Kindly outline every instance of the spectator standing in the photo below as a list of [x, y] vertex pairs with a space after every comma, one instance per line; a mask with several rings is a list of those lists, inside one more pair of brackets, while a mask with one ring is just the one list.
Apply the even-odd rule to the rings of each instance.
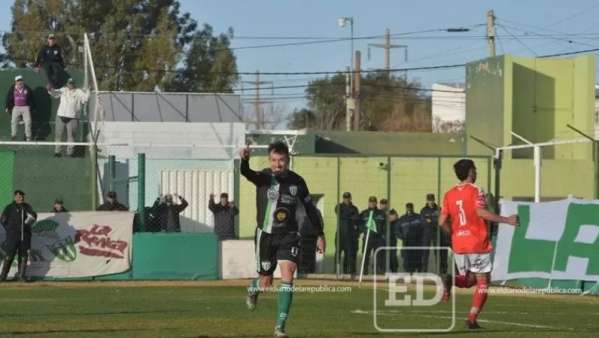
[[390, 251], [390, 269], [393, 273], [397, 272], [398, 266], [397, 251], [396, 246], [397, 248], [397, 239], [402, 237], [398, 236], [397, 230], [399, 227], [399, 217], [397, 212], [395, 209], [391, 209], [388, 213], [387, 224], [390, 230], [389, 235], [389, 242], [388, 246], [393, 247]]
[[128, 211], [128, 207], [122, 204], [118, 201], [116, 192], [112, 191], [109, 191], [106, 196], [106, 202], [97, 207], [96, 211]]
[[[384, 234], [386, 218], [385, 212], [377, 208], [377, 198], [374, 196], [370, 196], [368, 202], [368, 209], [364, 210], [360, 213], [361, 227], [361, 232], [363, 232], [363, 238], [362, 253], [365, 253], [364, 264], [364, 274], [368, 274], [370, 255], [379, 247], [385, 243]], [[377, 266], [375, 267], [376, 273], [384, 273], [385, 269], [385, 264], [384, 253], [381, 251], [377, 257]], [[368, 243], [366, 239], [368, 231], [368, 223], [373, 221], [375, 224], [376, 232], [372, 231], [368, 237]]]
[[[76, 87], [73, 79], [69, 77], [66, 87], [55, 90], [49, 90], [48, 93], [55, 98], [60, 98], [60, 103], [57, 112], [55, 122], [55, 142], [62, 142], [64, 132], [66, 131], [67, 142], [74, 142], [76, 133], [79, 125], [80, 113], [83, 106], [89, 99], [89, 90], [84, 91]], [[59, 157], [62, 155], [62, 145], [56, 145], [55, 149], [54, 156]], [[67, 149], [67, 156], [74, 156], [74, 146], [68, 144]]]
[[6, 254], [0, 275], [0, 281], [5, 281], [18, 249], [18, 269], [17, 278], [22, 281], [25, 281], [29, 251], [31, 247], [31, 235], [32, 237], [31, 225], [37, 220], [37, 215], [30, 205], [25, 202], [25, 193], [17, 189], [14, 193], [14, 201], [5, 207], [0, 217], [0, 221], [6, 232], [6, 240], [4, 246], [4, 250]]
[[[426, 198], [427, 199], [425, 207], [420, 212], [426, 231], [430, 231], [430, 240], [427, 240], [426, 235], [422, 237], [425, 244], [422, 245], [428, 246], [431, 244], [436, 247], [450, 247], [450, 240], [449, 235], [445, 232], [437, 225], [440, 213], [440, 209], [435, 200], [435, 194], [429, 193]], [[446, 274], [448, 267], [448, 250], [442, 249], [433, 250], [440, 269], [439, 273]], [[423, 256], [423, 262], [428, 263], [428, 249]], [[426, 272], [427, 266], [423, 266]]]
[[69, 212], [68, 211], [64, 206], [64, 203], [62, 199], [58, 198], [54, 201], [52, 212], [57, 213]]
[[228, 240], [236, 238], [235, 231], [235, 217], [239, 212], [234, 203], [229, 201], [227, 193], [221, 193], [220, 197], [220, 201], [217, 205], [214, 200], [215, 195], [211, 193], [209, 203], [209, 208], [212, 212], [214, 216], [214, 232], [219, 240]]
[[[185, 210], [189, 203], [182, 197], [177, 194], [172, 195], [168, 194], [164, 196], [161, 195], [155, 202], [152, 208], [153, 210], [153, 214], [157, 216], [161, 231], [166, 232], [181, 232], [180, 225], [180, 219], [179, 214]], [[179, 200], [179, 204], [175, 204], [173, 196]]]
[[34, 106], [33, 93], [30, 87], [25, 84], [22, 76], [18, 74], [15, 78], [15, 83], [8, 90], [5, 102], [5, 112], [11, 115], [11, 138], [14, 142], [17, 136], [17, 132], [19, 121], [21, 117], [25, 124], [25, 132], [26, 140], [30, 141], [32, 137], [32, 120], [31, 113]]
[[[400, 217], [399, 222], [401, 230], [400, 230], [403, 235], [403, 247], [420, 247], [422, 244], [422, 227], [420, 215], [414, 212], [414, 208], [413, 203], [406, 203], [406, 213]], [[418, 249], [408, 249], [404, 248], [402, 251], [402, 255], [404, 266], [404, 270], [409, 273], [419, 272], [423, 271], [421, 265], [422, 260], [422, 250]]]
[[426, 205], [422, 208], [420, 213], [422, 220], [422, 246], [428, 248], [422, 250], [422, 261], [421, 265], [424, 272], [428, 271], [429, 256], [430, 252], [430, 247], [433, 240], [436, 242], [436, 238], [432, 238], [437, 234], [438, 230], [437, 222], [439, 217], [439, 209], [435, 202], [435, 198], [434, 194], [430, 193], [426, 197]]
[[341, 260], [342, 253], [343, 255], [342, 265], [344, 274], [355, 274], [356, 270], [356, 260], [358, 245], [358, 239], [359, 235], [358, 228], [360, 217], [358, 209], [352, 202], [352, 197], [350, 192], [345, 192], [343, 195], [343, 201], [336, 206], [335, 211], [339, 223], [338, 228], [338, 243], [336, 237], [337, 251], [336, 258]]
[[39, 52], [37, 57], [35, 66], [39, 72], [40, 67], [43, 67], [47, 77], [48, 86], [51, 89], [62, 87], [62, 83], [65, 66], [61, 48], [60, 48], [56, 42], [56, 38], [54, 34], [48, 34], [47, 45], [43, 46]]

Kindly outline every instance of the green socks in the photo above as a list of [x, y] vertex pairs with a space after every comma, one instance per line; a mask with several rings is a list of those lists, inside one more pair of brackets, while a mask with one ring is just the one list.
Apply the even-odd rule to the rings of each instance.
[[290, 308], [292, 303], [293, 293], [293, 283], [282, 283], [279, 289], [278, 296], [278, 312], [276, 324], [276, 327], [282, 330], [286, 329], [285, 328], [285, 324], [288, 317]]
[[252, 280], [249, 287], [248, 288], [248, 294], [253, 295], [259, 294], [260, 290], [259, 282], [259, 278], [257, 278]]

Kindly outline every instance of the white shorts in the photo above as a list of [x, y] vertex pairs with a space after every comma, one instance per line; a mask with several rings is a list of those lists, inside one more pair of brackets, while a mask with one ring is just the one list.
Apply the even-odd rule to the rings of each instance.
[[475, 273], [487, 273], [491, 272], [492, 268], [491, 253], [475, 253], [473, 254], [454, 254], [454, 258], [456, 266], [460, 275], [465, 275], [469, 271]]

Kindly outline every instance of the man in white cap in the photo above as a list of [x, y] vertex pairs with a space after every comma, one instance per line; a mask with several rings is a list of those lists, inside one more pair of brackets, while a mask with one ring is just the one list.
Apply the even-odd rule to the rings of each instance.
[[16, 140], [18, 124], [21, 118], [22, 118], [25, 124], [25, 132], [26, 140], [30, 142], [32, 135], [31, 128], [32, 124], [31, 113], [34, 104], [33, 95], [33, 90], [25, 84], [21, 75], [17, 75], [15, 78], [15, 83], [9, 89], [6, 96], [5, 107], [5, 112], [11, 115], [11, 136], [13, 141]]
[[[62, 142], [65, 129], [67, 134], [67, 142], [75, 142], [75, 134], [78, 128], [81, 108], [88, 101], [89, 95], [89, 90], [84, 91], [76, 87], [72, 78], [68, 78], [66, 87], [55, 90], [49, 90], [48, 93], [53, 97], [60, 98], [60, 103], [57, 112], [55, 123], [55, 142]], [[62, 150], [63, 146], [57, 145], [55, 148], [54, 156], [58, 157], [62, 156]], [[67, 156], [74, 156], [74, 146], [70, 145], [67, 148]]]

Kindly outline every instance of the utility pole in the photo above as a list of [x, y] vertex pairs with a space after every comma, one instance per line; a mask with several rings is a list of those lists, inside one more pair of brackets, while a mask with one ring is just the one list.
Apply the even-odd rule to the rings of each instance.
[[[264, 120], [262, 114], [262, 109], [261, 107], [262, 103], [267, 103], [267, 101], [261, 101], [260, 95], [261, 85], [266, 84], [274, 85], [272, 81], [260, 81], [260, 72], [256, 70], [256, 81], [244, 81], [242, 82], [250, 84], [254, 86], [253, 90], [255, 90], [255, 98], [254, 105], [255, 115], [255, 119], [256, 130], [260, 130], [264, 128]], [[274, 92], [274, 86], [273, 89]]]
[[361, 68], [361, 55], [360, 51], [356, 51], [354, 61], [355, 59], [354, 74], [353, 90], [352, 94], [354, 103], [354, 125], [353, 130], [357, 131], [360, 130], [360, 90]]
[[496, 35], [495, 34], [495, 20], [494, 11], [492, 10], [488, 10], [487, 13], [487, 37], [489, 52], [491, 57], [495, 57], [496, 55], [495, 40]]
[[351, 74], [350, 67], [347, 67], [347, 72], [345, 78], [345, 82], [346, 86], [345, 90], [346, 110], [346, 131], [351, 131], [352, 121], [351, 123], [352, 116], [352, 112], [355, 108], [352, 90], [352, 80], [353, 74]]
[[[367, 45], [370, 47], [383, 48], [385, 53], [385, 57], [384, 61], [385, 65], [385, 70], [389, 76], [390, 64], [390, 50], [394, 48], [400, 48], [404, 49], [404, 61], [407, 61], [408, 55], [407, 45], [399, 45], [391, 44], [391, 37], [390, 30], [387, 28], [385, 32], [385, 40], [383, 44], [377, 43]], [[370, 57], [370, 51], [369, 53], [369, 59]]]

